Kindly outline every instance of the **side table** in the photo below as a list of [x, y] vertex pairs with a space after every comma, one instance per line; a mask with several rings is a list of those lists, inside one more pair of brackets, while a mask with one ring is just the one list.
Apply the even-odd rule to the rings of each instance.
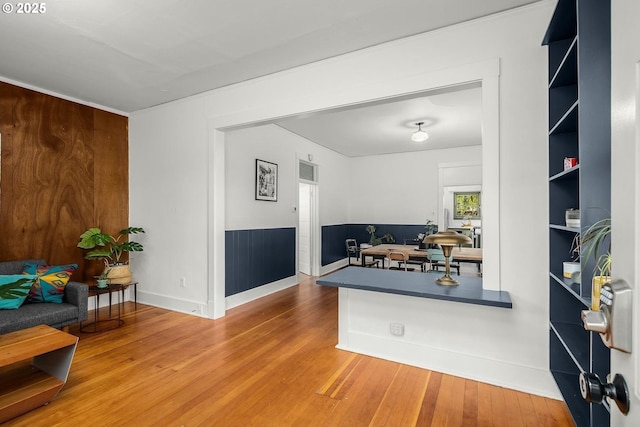
[[[89, 285], [88, 297], [95, 296], [96, 298], [96, 302], [94, 312], [94, 320], [85, 324], [81, 324], [80, 331], [89, 333], [102, 332], [118, 328], [124, 324], [124, 321], [121, 317], [121, 306], [123, 306], [125, 284], [107, 284], [107, 287], [101, 288], [96, 285]], [[109, 294], [109, 317], [105, 319], [99, 319], [100, 296], [104, 294]], [[117, 305], [117, 317], [112, 317], [112, 292], [122, 292], [122, 296]]]
[[[134, 307], [137, 311], [137, 286], [138, 282], [137, 281], [133, 281], [131, 282], [122, 284], [121, 293], [121, 301], [124, 301], [124, 292], [128, 287], [133, 286], [134, 290]], [[111, 304], [111, 299], [110, 301], [110, 306]]]

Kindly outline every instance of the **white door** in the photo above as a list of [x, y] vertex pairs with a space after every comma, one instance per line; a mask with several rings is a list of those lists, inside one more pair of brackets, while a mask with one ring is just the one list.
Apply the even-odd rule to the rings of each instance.
[[638, 125], [640, 121], [640, 29], [637, 19], [640, 15], [640, 1], [612, 0], [612, 201], [612, 274], [614, 279], [623, 279], [633, 288], [634, 308], [632, 323], [633, 337], [632, 354], [611, 350], [611, 374], [619, 373], [625, 377], [630, 393], [630, 410], [627, 416], [622, 415], [614, 403], [611, 407], [611, 426], [620, 427], [640, 426], [640, 288], [638, 284], [640, 279], [640, 158]]
[[312, 186], [305, 183], [299, 183], [299, 200], [298, 223], [298, 258], [299, 272], [310, 276], [312, 271], [311, 266], [312, 241], [311, 236], [311, 208]]

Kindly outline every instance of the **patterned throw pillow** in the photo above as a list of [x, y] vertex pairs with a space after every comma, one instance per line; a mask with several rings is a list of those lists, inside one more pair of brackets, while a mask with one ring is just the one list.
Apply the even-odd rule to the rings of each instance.
[[33, 275], [0, 275], [0, 309], [18, 309], [26, 299], [29, 292], [33, 284], [37, 280], [37, 276]]
[[64, 294], [64, 289], [72, 274], [77, 268], [77, 264], [72, 264], [56, 266], [40, 265], [32, 263], [25, 263], [23, 271], [24, 274], [34, 274], [38, 276], [38, 280], [33, 285], [28, 295], [27, 302], [45, 302], [62, 303]]

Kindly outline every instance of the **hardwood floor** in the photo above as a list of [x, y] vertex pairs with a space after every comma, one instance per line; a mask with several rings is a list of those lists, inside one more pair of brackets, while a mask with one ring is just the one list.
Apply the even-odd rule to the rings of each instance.
[[563, 402], [336, 349], [337, 335], [337, 289], [315, 285], [312, 279], [305, 278], [300, 285], [231, 310], [220, 320], [205, 319], [139, 304], [135, 312], [132, 303], [126, 303], [125, 323], [121, 328], [97, 334], [81, 333], [78, 327], [72, 327], [69, 332], [80, 337], [68, 382], [57, 397], [50, 404], [7, 422], [11, 426], [409, 426], [573, 426], [571, 418]]

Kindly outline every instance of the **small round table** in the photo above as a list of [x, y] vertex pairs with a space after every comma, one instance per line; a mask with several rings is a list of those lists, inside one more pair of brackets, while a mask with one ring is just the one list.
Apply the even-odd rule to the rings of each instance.
[[[84, 324], [81, 323], [80, 331], [83, 332], [91, 333], [107, 331], [118, 328], [124, 324], [124, 321], [121, 317], [121, 307], [124, 302], [124, 290], [129, 284], [113, 284], [109, 283], [104, 287], [99, 287], [96, 285], [89, 285], [88, 297], [95, 296], [96, 298], [96, 303], [94, 311], [94, 318], [91, 322]], [[99, 316], [100, 306], [99, 301], [102, 294], [109, 294], [109, 317], [105, 319], [100, 319]], [[112, 307], [111, 303], [112, 299], [112, 292], [122, 292], [122, 297], [120, 297], [117, 306], [117, 317], [112, 317]]]

